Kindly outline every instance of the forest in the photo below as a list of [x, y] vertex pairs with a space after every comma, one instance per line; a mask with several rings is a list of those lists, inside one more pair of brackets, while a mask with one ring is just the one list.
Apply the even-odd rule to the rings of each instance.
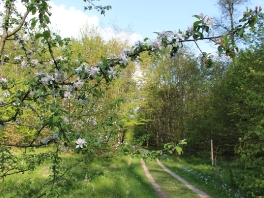
[[[81, 38], [63, 38], [49, 29], [50, 13], [47, 1], [41, 0], [20, 0], [26, 8], [26, 13], [19, 13], [14, 0], [5, 0], [0, 3], [6, 10], [1, 12], [0, 69], [0, 175], [1, 183], [5, 183], [9, 177], [22, 175], [27, 172], [32, 172], [46, 162], [50, 162], [50, 174], [47, 178], [47, 183], [37, 190], [38, 197], [59, 197], [56, 187], [73, 168], [82, 164], [85, 168], [85, 174], [89, 173], [89, 164], [100, 158], [111, 158], [129, 155], [139, 156], [145, 159], [162, 157], [172, 154], [180, 158], [192, 156], [201, 159], [211, 159], [213, 170], [220, 161], [231, 162], [245, 170], [242, 174], [233, 176], [231, 168], [230, 174], [235, 186], [245, 192], [248, 197], [264, 197], [264, 43], [264, 16], [261, 6], [245, 10], [244, 15], [237, 19], [233, 12], [243, 1], [218, 0], [223, 16], [228, 16], [228, 21], [215, 20], [216, 26], [212, 26], [212, 19], [203, 15], [194, 15], [193, 27], [185, 31], [181, 30], [177, 33], [166, 31], [157, 34], [157, 40], [146, 39], [131, 46], [127, 42], [115, 38], [105, 41], [97, 28], [87, 26], [80, 30]], [[193, 48], [199, 49], [199, 45], [186, 45], [191, 42], [195, 44], [199, 40], [207, 40], [217, 46], [217, 53], [201, 52], [197, 55]], [[99, 6], [94, 1], [85, 1], [87, 10], [98, 9], [100, 14], [106, 14], [112, 6]], [[63, 165], [61, 153], [81, 158], [73, 164]], [[14, 193], [10, 191], [0, 184], [0, 194]], [[45, 148], [42, 152], [39, 148]]]

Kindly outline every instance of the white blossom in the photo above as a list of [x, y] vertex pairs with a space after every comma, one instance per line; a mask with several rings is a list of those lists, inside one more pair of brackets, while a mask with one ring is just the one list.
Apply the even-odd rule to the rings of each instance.
[[87, 143], [85, 139], [80, 138], [74, 143], [78, 144], [76, 146], [76, 148], [84, 148], [82, 147], [86, 146]]
[[161, 34], [161, 36], [166, 37], [168, 39], [170, 36], [171, 38], [171, 33], [167, 31], [163, 31]]
[[71, 92], [67, 91], [65, 91], [64, 94], [64, 98], [66, 99], [70, 99], [71, 95], [72, 96]]
[[191, 32], [193, 31], [193, 25], [192, 25], [188, 27], [188, 31]]
[[117, 57], [121, 60], [119, 61], [122, 65], [122, 63], [126, 65], [127, 63], [128, 65], [128, 58], [125, 52], [124, 51]]
[[1, 97], [0, 99], [0, 104], [1, 106], [4, 102], [4, 101]]
[[53, 84], [54, 78], [51, 76], [48, 75], [46, 76], [42, 78], [41, 78], [40, 82], [45, 85]]
[[98, 68], [94, 66], [92, 66], [90, 72], [90, 76], [94, 77], [99, 71], [99, 68]]
[[1, 82], [7, 83], [9, 81], [5, 78], [1, 78], [0, 81]]
[[209, 17], [208, 17], [203, 20], [205, 24], [210, 25], [208, 26], [213, 26], [213, 19]]
[[24, 58], [23, 57], [22, 55], [17, 55], [19, 56], [14, 57], [14, 61], [20, 61]]
[[31, 62], [32, 65], [35, 66], [40, 62], [36, 59], [32, 59]]
[[42, 71], [38, 72], [37, 72], [34, 74], [38, 77], [39, 76], [44, 76], [46, 74]]
[[160, 49], [161, 47], [162, 41], [159, 39], [154, 40], [151, 44], [152, 50]]
[[57, 60], [61, 61], [66, 60], [68, 60], [64, 57], [60, 56], [56, 58], [58, 59]]
[[74, 86], [70, 85], [67, 87], [67, 91], [69, 92], [73, 92], [74, 90]]
[[50, 65], [54, 65], [54, 60], [50, 60], [49, 63]]
[[64, 73], [59, 71], [55, 71], [55, 77], [56, 81], [60, 82], [61, 84], [64, 80]]
[[81, 87], [85, 84], [84, 83], [82, 80], [78, 79], [78, 80], [74, 82], [74, 87], [80, 88]]
[[179, 33], [175, 33], [174, 35], [174, 39], [175, 38], [177, 42], [181, 40], [185, 40], [184, 35]]
[[3, 92], [2, 95], [6, 98], [10, 96], [11, 95], [7, 92]]
[[28, 64], [26, 61], [22, 61], [21, 64], [22, 67], [25, 68], [29, 65]]
[[111, 68], [108, 70], [109, 77], [112, 77], [116, 76], [116, 72], [113, 67], [109, 67]]
[[88, 65], [87, 63], [83, 63], [79, 66], [81, 67], [76, 68], [75, 70], [77, 73], [78, 74], [82, 72], [88, 73], [89, 72]]
[[79, 67], [74, 70], [78, 73], [77, 74], [81, 73], [82, 69], [82, 67]]

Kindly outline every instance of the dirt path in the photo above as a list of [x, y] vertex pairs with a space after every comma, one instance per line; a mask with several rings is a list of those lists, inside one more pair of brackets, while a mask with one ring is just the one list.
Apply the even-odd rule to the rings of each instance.
[[152, 185], [154, 189], [160, 198], [168, 198], [168, 196], [164, 194], [164, 192], [162, 191], [160, 187], [156, 182], [150, 173], [147, 168], [144, 160], [142, 159], [141, 158], [140, 162], [144, 171], [145, 174], [148, 179]]
[[204, 192], [196, 188], [187, 181], [176, 174], [170, 170], [158, 160], [157, 159], [157, 163], [167, 172], [175, 178], [181, 182], [186, 185], [186, 187], [193, 191], [201, 198], [212, 198]]
[[[157, 159], [157, 163], [167, 172], [175, 178], [181, 182], [186, 185], [186, 187], [193, 191], [201, 198], [212, 198], [204, 192], [196, 188], [187, 181], [182, 178], [170, 170], [158, 160]], [[161, 188], [156, 182], [148, 170], [145, 163], [143, 159], [141, 159], [140, 162], [142, 166], [146, 176], [148, 178], [156, 192], [159, 196], [161, 198], [168, 198], [168, 197], [161, 189]]]

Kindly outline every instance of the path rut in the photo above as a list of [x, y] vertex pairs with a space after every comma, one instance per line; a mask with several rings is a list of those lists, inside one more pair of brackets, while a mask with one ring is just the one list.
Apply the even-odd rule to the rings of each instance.
[[[158, 160], [157, 159], [157, 163], [167, 172], [172, 176], [184, 184], [185, 184], [186, 187], [193, 191], [201, 198], [211, 198], [209, 195], [197, 188], [192, 185], [187, 181], [170, 170], [161, 162]], [[142, 166], [146, 176], [148, 178], [156, 192], [160, 198], [169, 198], [162, 190], [161, 188], [156, 182], [148, 170], [146, 165], [143, 159], [141, 159], [140, 162]]]

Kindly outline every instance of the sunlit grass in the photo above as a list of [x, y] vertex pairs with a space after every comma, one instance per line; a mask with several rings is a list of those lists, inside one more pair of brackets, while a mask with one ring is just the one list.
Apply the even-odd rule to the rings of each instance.
[[[151, 185], [145, 175], [141, 166], [138, 158], [132, 158], [128, 156], [109, 158], [97, 158], [89, 164], [86, 164], [80, 160], [81, 155], [66, 153], [61, 154], [62, 160], [60, 164], [62, 170], [64, 170], [71, 165], [76, 164], [66, 174], [62, 176], [60, 180], [54, 184], [53, 190], [63, 198], [90, 197], [100, 198], [105, 197], [126, 197], [137, 198], [141, 197], [148, 198], [152, 198], [157, 197]], [[34, 171], [29, 173], [27, 172], [6, 177], [4, 182], [1, 181], [0, 186], [0, 197], [7, 198], [20, 198], [37, 197], [46, 192], [48, 188], [53, 185], [49, 181], [51, 175], [50, 166], [50, 162], [46, 162], [41, 165]], [[49, 149], [47, 148], [36, 149], [35, 152], [46, 151]], [[21, 152], [17, 150], [15, 151], [18, 155]]]

